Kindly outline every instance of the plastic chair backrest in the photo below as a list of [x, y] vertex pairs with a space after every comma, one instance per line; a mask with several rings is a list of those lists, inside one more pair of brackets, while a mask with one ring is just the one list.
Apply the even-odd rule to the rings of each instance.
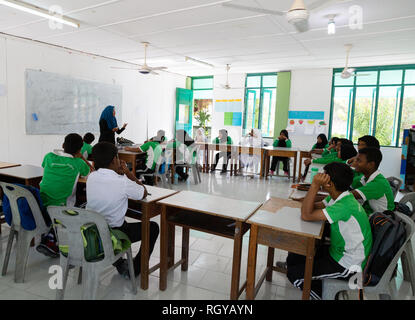
[[410, 208], [412, 213], [412, 218], [414, 218], [415, 210], [415, 192], [412, 192], [407, 194], [403, 197], [401, 199], [399, 202], [399, 203], [407, 205], [410, 204]]
[[389, 284], [391, 278], [399, 259], [401, 256], [407, 244], [411, 239], [414, 233], [415, 229], [415, 225], [413, 220], [409, 217], [399, 212], [395, 211], [396, 217], [400, 219], [405, 225], [406, 234], [406, 238], [401, 247], [395, 255], [388, 266], [379, 282], [375, 287], [380, 286], [385, 286]]
[[9, 199], [12, 215], [12, 224], [16, 227], [21, 227], [21, 219], [18, 207], [17, 201], [21, 198], [25, 198], [28, 204], [31, 211], [36, 224], [36, 228], [47, 229], [47, 227], [41, 212], [38, 202], [30, 191], [26, 189], [16, 185], [4, 182], [0, 182], [0, 186], [5, 194]]
[[[115, 258], [109, 227], [104, 217], [93, 211], [78, 208], [59, 206], [49, 206], [47, 209], [49, 214], [54, 222], [54, 225], [60, 245], [68, 245], [68, 258], [86, 262], [84, 254], [84, 247], [83, 238], [81, 232], [81, 227], [88, 224], [96, 224], [101, 240], [105, 258], [98, 263], [110, 264], [114, 262], [114, 256]], [[77, 213], [76, 216], [67, 212], [73, 212]]]
[[391, 186], [394, 196], [395, 198], [402, 184], [402, 180], [398, 179], [400, 178], [392, 177], [388, 177], [387, 179], [389, 182]]

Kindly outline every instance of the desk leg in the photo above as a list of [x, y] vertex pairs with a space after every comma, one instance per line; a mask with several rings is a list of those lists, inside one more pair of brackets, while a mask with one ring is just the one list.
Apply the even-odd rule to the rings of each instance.
[[181, 266], [181, 270], [183, 271], [187, 271], [188, 270], [188, 266], [189, 248], [189, 228], [183, 227], [182, 230], [182, 260], [184, 260], [184, 261]]
[[232, 270], [231, 291], [230, 296], [231, 300], [238, 300], [239, 294], [240, 271], [241, 265], [242, 242], [243, 241], [242, 234], [242, 222], [238, 221], [237, 220], [235, 228], [234, 241], [233, 261]]
[[302, 174], [302, 164], [303, 156], [300, 154], [299, 160], [300, 158], [299, 164], [299, 168], [298, 181], [301, 182]]
[[264, 172], [265, 179], [268, 179], [269, 170], [270, 166], [270, 157], [267, 153], [265, 156], [265, 174]]
[[167, 249], [168, 241], [168, 236], [167, 231], [168, 233], [167, 216], [167, 207], [163, 205], [162, 207], [160, 227], [161, 230], [160, 235], [160, 272], [159, 289], [163, 291], [166, 289], [167, 285], [168, 257], [168, 247]]
[[175, 180], [175, 167], [173, 163], [171, 165], [171, 183], [174, 184]]
[[297, 182], [296, 181], [297, 163], [297, 154], [294, 158], [294, 166], [293, 179], [293, 183]]
[[250, 234], [249, 245], [248, 258], [247, 275], [246, 298], [248, 300], [253, 300], [255, 297], [255, 279], [256, 273], [257, 251], [257, 246], [258, 226], [255, 225], [251, 225]]
[[264, 155], [264, 151], [265, 150], [261, 149], [261, 156], [260, 171], [260, 179], [264, 178], [264, 163], [265, 159]]
[[132, 157], [132, 171], [135, 177], [136, 175], [136, 165], [137, 159], [134, 155], [134, 157]]
[[314, 259], [315, 241], [315, 240], [316, 239], [312, 238], [308, 240], [307, 249], [306, 260], [304, 276], [304, 282], [303, 289], [302, 300], [309, 300], [310, 296], [311, 287], [312, 273]]
[[144, 291], [148, 289], [149, 275], [149, 233], [150, 223], [148, 205], [143, 205], [142, 214], [142, 221], [141, 219], [142, 226], [141, 235], [142, 233], [141, 246], [141, 287]]
[[273, 247], [269, 247], [268, 249], [267, 264], [267, 269], [266, 280], [270, 282], [272, 281], [273, 270], [274, 260], [274, 256], [275, 250]]
[[175, 257], [175, 225], [173, 224], [168, 224], [168, 229], [167, 227], [168, 233], [168, 268], [170, 268], [174, 265]]

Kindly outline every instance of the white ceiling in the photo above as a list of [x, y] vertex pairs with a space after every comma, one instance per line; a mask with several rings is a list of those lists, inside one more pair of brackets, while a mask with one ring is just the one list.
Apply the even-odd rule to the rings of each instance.
[[[224, 0], [35, 0], [25, 1], [46, 9], [53, 5], [59, 5], [67, 16], [80, 21], [81, 29], [64, 26], [62, 30], [52, 30], [49, 26], [47, 20], [0, 5], [0, 32], [32, 39], [133, 63], [142, 64], [144, 55], [141, 41], [148, 41], [151, 45], [148, 52], [148, 63], [152, 66], [167, 66], [169, 71], [186, 75], [219, 74], [224, 72], [226, 63], [232, 64], [231, 72], [261, 72], [308, 68], [341, 67], [345, 64], [345, 43], [354, 44], [350, 60], [352, 66], [415, 63], [415, 0], [356, 0], [345, 3], [335, 3], [321, 10], [311, 12], [310, 31], [300, 34], [287, 22], [285, 17], [269, 15], [227, 8], [221, 5]], [[234, 0], [233, 3], [284, 11], [288, 10], [294, 0]], [[350, 5], [359, 4], [363, 10], [363, 30], [351, 30], [348, 25]], [[336, 13], [337, 34], [333, 36], [327, 35], [327, 14]], [[200, 67], [184, 62], [185, 55], [216, 65], [215, 69]], [[307, 6], [316, 0], [304, 0]]]

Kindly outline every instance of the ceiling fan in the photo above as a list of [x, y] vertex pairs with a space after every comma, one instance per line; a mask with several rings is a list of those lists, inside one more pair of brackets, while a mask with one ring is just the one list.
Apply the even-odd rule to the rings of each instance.
[[149, 43], [147, 42], [142, 42], [142, 43], [144, 46], [144, 63], [142, 66], [141, 64], [139, 68], [128, 68], [116, 67], [112, 67], [110, 68], [116, 69], [120, 69], [137, 70], [142, 74], [148, 74], [159, 75], [155, 71], [168, 69], [166, 68], [168, 67], [152, 67], [148, 66], [146, 61], [147, 55], [147, 48], [149, 45]]
[[308, 22], [309, 16], [311, 11], [318, 9], [322, 9], [327, 6], [333, 3], [344, 3], [349, 2], [354, 0], [317, 0], [310, 4], [307, 9], [305, 5], [303, 0], [294, 0], [293, 4], [288, 11], [278, 11], [246, 6], [242, 5], [236, 4], [229, 2], [222, 3], [222, 6], [238, 9], [261, 13], [282, 16], [286, 16], [288, 22], [294, 26], [298, 32], [303, 32], [307, 31], [309, 27]]
[[342, 72], [340, 76], [341, 76], [342, 79], [347, 79], [351, 77], [362, 76], [367, 76], [370, 74], [361, 74], [363, 73], [356, 74], [354, 68], [350, 68], [348, 67], [349, 61], [350, 52], [353, 46], [352, 44], [347, 44], [345, 45], [347, 53], [346, 58], [346, 65]]
[[235, 88], [230, 86], [229, 82], [229, 78], [230, 64], [227, 64], [226, 67], [226, 73], [227, 71], [226, 80], [226, 84], [221, 84], [219, 88], [220, 89], [224, 89], [228, 90], [233, 89], [245, 89], [243, 88]]

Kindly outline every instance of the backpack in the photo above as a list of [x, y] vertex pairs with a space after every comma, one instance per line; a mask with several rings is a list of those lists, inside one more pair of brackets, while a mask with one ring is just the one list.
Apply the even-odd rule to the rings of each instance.
[[391, 211], [384, 211], [386, 212], [372, 214], [369, 220], [371, 226], [373, 242], [372, 248], [364, 271], [364, 286], [374, 286], [379, 283], [380, 280], [390, 263], [405, 241], [406, 237], [406, 231], [404, 223], [395, 217], [395, 214]]
[[[35, 229], [36, 225], [32, 212], [26, 199], [24, 198], [18, 198], [17, 203], [21, 220], [21, 227], [26, 230], [31, 231]], [[45, 218], [49, 217], [44, 206], [40, 197], [40, 193], [39, 189], [29, 186], [18, 184], [14, 185], [24, 188], [28, 190], [32, 193], [36, 200], [42, 212], [42, 216]], [[3, 210], [6, 222], [11, 226], [12, 222], [12, 215], [10, 203], [8, 198], [4, 192], [3, 199]], [[45, 219], [45, 223], [50, 226], [50, 219]]]
[[411, 217], [412, 215], [412, 213], [409, 207], [405, 204], [397, 202], [395, 202], [395, 210], [400, 212], [401, 213], [405, 214], [407, 216]]

